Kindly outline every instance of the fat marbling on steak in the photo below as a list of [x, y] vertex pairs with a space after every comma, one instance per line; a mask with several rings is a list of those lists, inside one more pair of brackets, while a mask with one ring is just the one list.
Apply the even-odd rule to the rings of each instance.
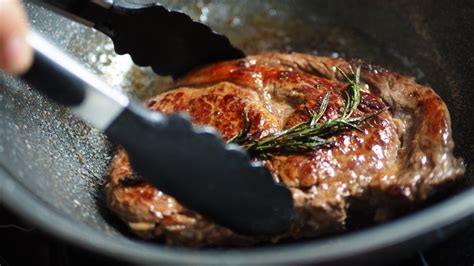
[[194, 71], [179, 81], [176, 88], [148, 100], [146, 104], [152, 110], [170, 113], [186, 111], [195, 125], [211, 125], [218, 129], [226, 140], [239, 133], [244, 125], [243, 113], [247, 111], [251, 126], [250, 131], [258, 139], [309, 119], [307, 108], [318, 109], [327, 92], [331, 91], [328, 107], [321, 121], [339, 116], [344, 107], [345, 95], [348, 85], [343, 76], [335, 70], [336, 65], [346, 72], [361, 66], [361, 102], [352, 116], [356, 117], [370, 114], [389, 106], [389, 110], [365, 121], [358, 125], [363, 131], [346, 130], [334, 136], [334, 143], [317, 149], [309, 153], [278, 155], [263, 161], [273, 174], [276, 180], [289, 187], [293, 195], [297, 216], [290, 229], [285, 234], [271, 237], [256, 237], [239, 235], [226, 228], [207, 220], [197, 213], [181, 205], [174, 199], [134, 175], [124, 151], [119, 149], [111, 164], [109, 180], [105, 187], [107, 204], [135, 233], [144, 238], [164, 239], [166, 243], [193, 246], [238, 245], [250, 245], [260, 242], [275, 242], [285, 239], [296, 239], [345, 230], [351, 203], [356, 201], [367, 209], [373, 210], [371, 219], [381, 221], [388, 219], [400, 209], [422, 202], [444, 184], [450, 183], [463, 174], [464, 168], [462, 161], [454, 157], [449, 113], [445, 104], [431, 88], [419, 85], [411, 78], [359, 61], [351, 61], [293, 53], [250, 56], [244, 59], [213, 64]]

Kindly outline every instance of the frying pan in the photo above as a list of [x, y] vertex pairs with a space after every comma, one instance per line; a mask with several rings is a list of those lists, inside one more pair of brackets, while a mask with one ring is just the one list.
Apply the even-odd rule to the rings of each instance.
[[[104, 206], [101, 189], [114, 148], [103, 135], [80, 122], [64, 109], [48, 101], [16, 79], [0, 74], [0, 202], [49, 233], [96, 252], [137, 263], [184, 263], [225, 264], [310, 262], [314, 264], [330, 264], [385, 259], [391, 255], [399, 256], [411, 250], [425, 247], [466, 226], [474, 226], [474, 190], [473, 186], [474, 116], [474, 80], [473, 76], [474, 50], [474, 3], [470, 1], [369, 1], [302, 1], [171, 1], [159, 1], [166, 7], [178, 9], [228, 35], [234, 44], [244, 49], [248, 54], [275, 51], [296, 51], [321, 55], [363, 58], [368, 61], [417, 78], [418, 82], [432, 86], [447, 104], [451, 113], [457, 155], [463, 157], [468, 167], [464, 181], [450, 187], [432, 199], [424, 206], [415, 210], [408, 209], [406, 214], [386, 224], [361, 227], [354, 225], [350, 232], [322, 238], [249, 248], [195, 249], [165, 246], [157, 242], [144, 241], [130, 235], [121, 224]], [[107, 38], [99, 33], [67, 20], [30, 3], [25, 3], [32, 26], [113, 86], [141, 100], [168, 89], [172, 83], [169, 77], [156, 77], [150, 69], [134, 67], [128, 56], [118, 56], [113, 53], [113, 46]]]

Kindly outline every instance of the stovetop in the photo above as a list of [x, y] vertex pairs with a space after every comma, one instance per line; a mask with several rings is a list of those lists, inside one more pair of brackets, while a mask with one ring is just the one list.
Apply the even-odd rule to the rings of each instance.
[[[38, 229], [30, 225], [0, 206], [0, 266], [33, 265], [69, 266], [80, 265], [133, 265], [126, 262], [96, 254], [76, 247], [72, 244], [66, 243], [60, 240], [50, 236]], [[448, 238], [444, 241], [426, 250], [415, 250], [410, 254], [400, 258], [396, 261], [389, 261], [379, 262], [373, 265], [404, 266], [474, 266], [474, 223], [458, 233]]]

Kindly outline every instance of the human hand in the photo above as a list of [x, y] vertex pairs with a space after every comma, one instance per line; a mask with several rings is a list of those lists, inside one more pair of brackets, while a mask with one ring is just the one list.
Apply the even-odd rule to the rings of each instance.
[[20, 0], [0, 0], [0, 71], [4, 71], [11, 74], [20, 74], [26, 71], [32, 63], [32, 50], [26, 41], [26, 36], [28, 32], [28, 26], [27, 19]]

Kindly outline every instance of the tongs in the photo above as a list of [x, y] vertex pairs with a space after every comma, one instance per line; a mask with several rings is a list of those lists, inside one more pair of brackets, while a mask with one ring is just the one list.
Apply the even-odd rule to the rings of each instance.
[[[281, 233], [288, 229], [295, 215], [292, 196], [288, 188], [275, 182], [270, 172], [259, 163], [252, 161], [244, 150], [237, 145], [227, 144], [212, 127], [194, 127], [184, 113], [168, 115], [157, 112], [151, 112], [138, 103], [112, 88], [32, 30], [27, 38], [34, 50], [34, 62], [32, 68], [21, 77], [36, 89], [56, 102], [68, 107], [79, 117], [106, 134], [111, 141], [124, 147], [128, 154], [133, 168], [139, 175], [186, 206], [200, 213], [212, 221], [226, 226], [239, 233], [255, 235], [268, 235]], [[135, 9], [114, 6], [101, 1], [43, 1], [54, 4], [54, 8], [104, 32], [113, 38], [118, 53], [130, 53], [134, 61], [141, 65], [150, 65], [157, 73], [178, 77], [198, 65], [244, 56], [241, 51], [231, 46], [227, 38], [212, 31], [206, 26], [196, 23], [182, 13], [172, 12], [156, 5]], [[183, 45], [163, 45], [158, 49], [150, 45], [142, 45], [154, 32], [155, 21], [162, 24], [154, 34], [162, 43], [171, 42], [168, 35], [160, 34], [166, 25], [177, 25], [172, 39]], [[200, 49], [189, 51], [187, 47], [195, 44], [207, 46], [205, 55], [199, 55]], [[131, 32], [136, 27], [147, 27], [148, 36], [142, 36], [143, 31]], [[192, 36], [182, 36], [188, 34], [187, 28], [194, 28]], [[184, 43], [188, 39], [194, 40], [191, 44]], [[100, 24], [95, 19], [100, 13]], [[155, 14], [145, 19], [146, 14]], [[139, 25], [148, 20], [148, 25]]]

